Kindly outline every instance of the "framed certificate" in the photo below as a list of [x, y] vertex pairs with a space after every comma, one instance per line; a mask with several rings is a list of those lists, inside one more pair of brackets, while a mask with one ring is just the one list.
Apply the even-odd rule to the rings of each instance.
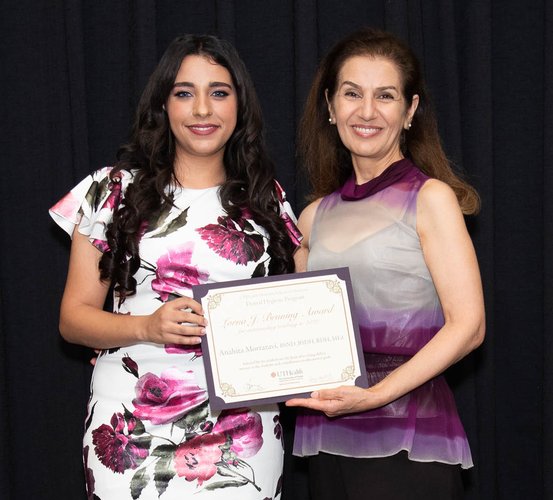
[[284, 401], [293, 397], [306, 397], [314, 390], [345, 385], [368, 386], [358, 327], [352, 312], [353, 299], [348, 267], [325, 270], [194, 286], [194, 298], [202, 304], [208, 323], [202, 345], [211, 407], [216, 410]]

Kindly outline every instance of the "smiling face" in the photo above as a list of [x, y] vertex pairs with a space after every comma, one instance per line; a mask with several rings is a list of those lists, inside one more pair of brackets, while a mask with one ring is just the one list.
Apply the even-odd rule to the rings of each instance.
[[237, 97], [231, 75], [227, 69], [208, 58], [197, 55], [189, 55], [184, 58], [176, 77], [173, 88], [166, 102], [165, 107], [176, 145], [176, 162], [194, 166], [194, 160], [212, 160], [222, 167], [225, 147], [235, 128], [237, 120]]
[[359, 178], [359, 171], [368, 169], [375, 176], [380, 174], [387, 166], [403, 157], [400, 146], [401, 131], [408, 128], [418, 104], [418, 95], [413, 96], [410, 107], [402, 93], [402, 84], [400, 74], [395, 65], [387, 59], [364, 56], [355, 56], [346, 60], [339, 72], [335, 95], [327, 97], [329, 111], [332, 122], [336, 124], [341, 141], [351, 154], [353, 165]]

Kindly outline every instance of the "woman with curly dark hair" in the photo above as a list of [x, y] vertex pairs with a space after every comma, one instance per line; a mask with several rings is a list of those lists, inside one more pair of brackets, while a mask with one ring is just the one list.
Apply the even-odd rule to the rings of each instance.
[[288, 400], [287, 405], [307, 407], [297, 418], [294, 453], [308, 458], [312, 498], [319, 500], [342, 498], [350, 500], [459, 499], [463, 496], [460, 469], [473, 466], [470, 450], [452, 395], [442, 372], [476, 348], [484, 338], [484, 306], [477, 260], [462, 215], [476, 213], [479, 203], [477, 192], [453, 171], [443, 150], [417, 59], [409, 48], [394, 35], [374, 29], [362, 29], [340, 40], [322, 60], [310, 91], [300, 130], [300, 146], [313, 186], [314, 201], [300, 214], [299, 227], [305, 237], [296, 255], [298, 269], [322, 269], [347, 265], [350, 269], [369, 387], [345, 387], [316, 391], [311, 398]]
[[[280, 493], [283, 456], [278, 410], [275, 405], [212, 413], [208, 405], [204, 368], [199, 343], [205, 324], [201, 305], [191, 298], [192, 285], [291, 272], [299, 237], [285, 194], [273, 178], [273, 168], [264, 145], [260, 107], [250, 77], [232, 45], [213, 36], [186, 35], [173, 40], [149, 80], [140, 101], [130, 142], [119, 150], [116, 166], [93, 172], [50, 210], [54, 220], [73, 237], [69, 271], [61, 306], [60, 331], [67, 341], [102, 349], [95, 365], [84, 442], [84, 459], [89, 499], [160, 498], [164, 500], [190, 498], [201, 489], [203, 498], [228, 498], [228, 491], [239, 491], [240, 498], [276, 498]], [[102, 311], [109, 288], [114, 288], [114, 312]]]

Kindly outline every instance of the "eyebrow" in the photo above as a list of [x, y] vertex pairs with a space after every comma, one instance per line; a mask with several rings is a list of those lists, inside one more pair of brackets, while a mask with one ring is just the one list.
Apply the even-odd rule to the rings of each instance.
[[[361, 86], [351, 81], [345, 81], [339, 86], [342, 87], [345, 85], [353, 86], [354, 88], [361, 89]], [[383, 91], [384, 90], [393, 90], [398, 91], [397, 87], [392, 85], [388, 85], [390, 86], [385, 86], [379, 87], [375, 90]]]
[[[226, 87], [230, 89], [232, 89], [232, 85], [229, 84], [225, 82], [221, 82], [216, 81], [208, 83], [209, 88], [220, 87]], [[185, 81], [183, 82], [177, 82], [172, 86], [175, 87], [190, 87], [195, 88], [195, 84], [191, 82], [187, 82]]]

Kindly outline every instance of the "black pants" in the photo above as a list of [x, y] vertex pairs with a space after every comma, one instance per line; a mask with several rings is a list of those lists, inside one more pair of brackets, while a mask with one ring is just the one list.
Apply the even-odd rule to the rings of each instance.
[[311, 500], [463, 500], [463, 488], [460, 467], [436, 462], [421, 463], [409, 460], [405, 451], [393, 456], [373, 459], [344, 457], [323, 453], [309, 458], [309, 477]]

